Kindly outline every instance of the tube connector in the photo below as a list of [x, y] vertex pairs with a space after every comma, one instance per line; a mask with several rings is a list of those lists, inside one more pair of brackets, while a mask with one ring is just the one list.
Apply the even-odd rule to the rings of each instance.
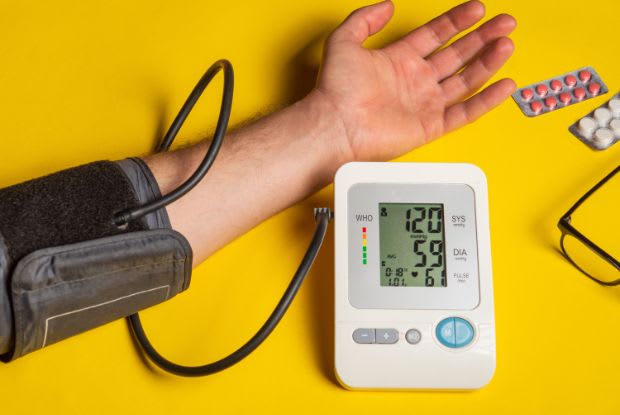
[[324, 207], [320, 207], [322, 208], [316, 208], [314, 209], [314, 213], [315, 221], [319, 221], [323, 216], [327, 216], [327, 218], [328, 222], [329, 222], [334, 219], [334, 213], [330, 208]]

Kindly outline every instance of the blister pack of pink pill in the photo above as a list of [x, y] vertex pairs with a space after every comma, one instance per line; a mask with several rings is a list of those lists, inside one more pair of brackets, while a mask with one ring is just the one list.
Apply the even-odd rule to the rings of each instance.
[[590, 147], [596, 150], [604, 150], [620, 140], [620, 93], [617, 93], [614, 97], [591, 112], [579, 120], [569, 127], [569, 131]]
[[533, 117], [575, 104], [608, 92], [608, 88], [597, 73], [592, 67], [586, 67], [540, 82], [535, 83], [519, 89], [511, 96], [525, 115], [529, 117]]

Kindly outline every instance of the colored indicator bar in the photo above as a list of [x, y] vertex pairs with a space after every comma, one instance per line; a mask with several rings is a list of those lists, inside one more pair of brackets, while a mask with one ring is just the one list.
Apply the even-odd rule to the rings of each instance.
[[367, 265], [367, 240], [366, 227], [362, 227], [362, 261], [363, 265]]

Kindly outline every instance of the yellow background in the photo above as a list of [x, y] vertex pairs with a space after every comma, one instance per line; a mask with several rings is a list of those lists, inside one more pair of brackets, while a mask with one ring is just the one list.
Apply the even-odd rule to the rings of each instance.
[[[401, 158], [406, 161], [469, 162], [479, 165], [489, 178], [497, 333], [497, 372], [489, 387], [470, 393], [347, 392], [335, 383], [333, 371], [333, 232], [293, 306], [272, 336], [248, 360], [218, 375], [200, 379], [180, 379], [148, 368], [135, 350], [124, 321], [115, 322], [0, 367], [1, 413], [10, 413], [300, 413], [394, 414], [399, 413], [508, 413], [617, 414], [620, 402], [620, 290], [596, 285], [576, 271], [558, 252], [557, 219], [582, 193], [620, 162], [620, 144], [605, 152], [593, 152], [567, 132], [568, 125], [607, 99], [609, 95], [532, 119], [525, 118], [511, 100], [481, 120]], [[32, 2], [4, 2], [0, 15], [1, 162], [0, 187], [89, 161], [148, 153], [204, 69], [217, 58], [226, 57], [234, 63], [237, 78], [233, 121], [234, 125], [299, 98], [312, 84], [317, 58], [316, 43], [362, 1], [136, 1], [76, 2], [59, 0]], [[312, 233], [312, 207], [332, 202], [332, 187], [280, 214], [220, 251], [195, 271], [190, 291], [144, 313], [143, 321], [154, 342], [169, 358], [190, 364], [216, 359], [243, 343], [268, 316], [295, 269]], [[618, 32], [620, 12], [617, 1], [518, 1], [487, 1], [487, 15], [508, 11], [518, 19], [515, 55], [501, 73], [524, 85], [592, 64], [613, 92], [620, 89]], [[372, 44], [390, 41], [456, 3], [454, 1], [399, 1], [392, 23]], [[220, 82], [217, 81], [182, 133], [186, 142], [196, 142], [213, 128]], [[600, 218], [617, 226], [615, 218]]]

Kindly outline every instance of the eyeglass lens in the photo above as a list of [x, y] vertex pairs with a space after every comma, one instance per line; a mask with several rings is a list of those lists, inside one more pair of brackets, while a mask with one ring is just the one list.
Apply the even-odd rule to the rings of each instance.
[[[590, 196], [571, 216], [571, 224], [576, 229], [611, 256], [618, 260], [620, 259], [620, 174], [616, 174], [607, 182]], [[611, 282], [620, 278], [620, 272], [610, 263], [596, 253], [578, 239], [570, 235], [566, 235], [563, 240], [563, 246], [566, 253], [576, 265], [591, 276], [603, 282]]]

